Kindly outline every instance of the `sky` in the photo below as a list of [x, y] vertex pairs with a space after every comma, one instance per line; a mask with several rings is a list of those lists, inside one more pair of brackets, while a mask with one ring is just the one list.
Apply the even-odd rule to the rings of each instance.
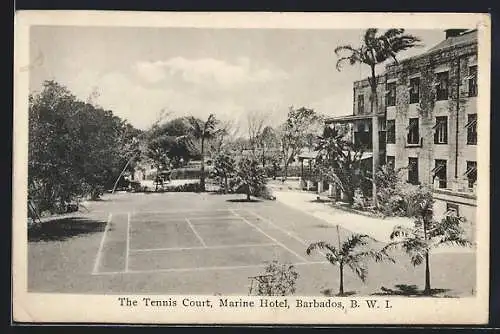
[[[30, 61], [34, 66], [30, 74], [30, 93], [39, 92], [44, 80], [54, 80], [66, 86], [80, 99], [86, 100], [93, 94], [92, 102], [112, 111], [138, 128], [146, 129], [155, 121], [162, 110], [169, 112], [171, 117], [191, 115], [205, 119], [213, 112], [221, 121], [230, 120], [244, 128], [248, 114], [255, 113], [266, 115], [266, 124], [275, 125], [284, 120], [290, 106], [312, 108], [323, 115], [336, 116], [352, 114], [352, 83], [369, 75], [364, 65], [346, 66], [339, 72], [335, 67], [337, 57], [334, 53], [335, 46], [347, 44], [359, 46], [365, 30], [322, 29], [318, 30], [296, 29], [228, 29], [55, 26], [34, 26], [30, 33]], [[406, 32], [420, 37], [423, 45], [400, 54], [401, 59], [421, 53], [444, 39], [444, 30], [407, 30]]]

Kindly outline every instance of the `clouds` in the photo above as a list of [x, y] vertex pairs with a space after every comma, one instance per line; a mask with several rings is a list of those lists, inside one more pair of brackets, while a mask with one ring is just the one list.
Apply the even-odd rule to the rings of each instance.
[[248, 58], [240, 58], [234, 63], [213, 58], [204, 58], [190, 59], [182, 57], [174, 57], [169, 59], [161, 61], [140, 61], [134, 64], [133, 68], [138, 77], [149, 83], [156, 83], [160, 82], [168, 77], [173, 78], [180, 78], [186, 83], [197, 85], [211, 86], [216, 85], [222, 88], [230, 88], [236, 85], [240, 85], [252, 83], [263, 83], [285, 79], [287, 76], [285, 72], [277, 68], [268, 68], [253, 66]]
[[149, 83], [156, 83], [161, 81], [166, 78], [166, 74], [162, 67], [163, 67], [162, 62], [154, 62], [140, 61], [133, 65], [133, 69], [138, 76], [139, 77]]

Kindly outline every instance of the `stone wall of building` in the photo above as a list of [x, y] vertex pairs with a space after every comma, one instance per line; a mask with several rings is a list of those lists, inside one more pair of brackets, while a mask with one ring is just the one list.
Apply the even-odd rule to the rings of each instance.
[[[396, 144], [387, 144], [387, 155], [396, 156], [396, 167], [407, 167], [409, 157], [415, 157], [419, 159], [419, 182], [426, 184], [432, 184], [431, 170], [435, 167], [434, 159], [442, 159], [447, 161], [447, 180], [450, 188], [459, 189], [467, 185], [467, 180], [464, 176], [467, 166], [467, 161], [476, 161], [476, 148], [472, 145], [467, 145], [467, 131], [464, 127], [467, 123], [467, 114], [476, 113], [476, 98], [468, 98], [468, 80], [463, 79], [468, 75], [469, 66], [477, 64], [477, 48], [470, 45], [451, 48], [440, 53], [426, 55], [403, 62], [397, 66], [388, 66], [386, 76], [388, 82], [395, 80], [397, 84], [396, 89], [396, 106], [387, 107], [387, 120], [395, 119], [396, 127]], [[436, 101], [435, 84], [438, 72], [449, 72], [449, 100]], [[447, 144], [434, 144], [434, 138], [436, 116], [447, 116], [448, 137]], [[419, 134], [422, 139], [420, 145], [407, 145], [407, 138], [409, 118], [419, 118]], [[416, 76], [420, 77], [420, 103], [410, 103], [409, 80]], [[457, 87], [460, 92], [460, 98], [457, 94]]]
[[[465, 217], [467, 221], [464, 225], [468, 236], [474, 241], [474, 229], [476, 218], [476, 206], [475, 187], [469, 189], [466, 175], [467, 161], [477, 161], [476, 145], [467, 145], [467, 126], [469, 114], [477, 114], [477, 97], [469, 97], [468, 77], [470, 66], [477, 66], [477, 39], [469, 42], [443, 48], [387, 66], [385, 73], [379, 76], [379, 112], [386, 112], [386, 120], [395, 120], [395, 144], [386, 144], [386, 155], [395, 157], [395, 168], [408, 168], [409, 157], [418, 158], [418, 177], [421, 184], [433, 185], [433, 172], [436, 159], [446, 160], [446, 189], [436, 189], [434, 210], [437, 218], [445, 213], [448, 208], [457, 206], [460, 215]], [[354, 102], [353, 109], [355, 116], [358, 112], [358, 96], [363, 94], [365, 101], [365, 113], [369, 113], [369, 102], [370, 88], [367, 79], [353, 83]], [[436, 116], [447, 116], [447, 143], [434, 144]], [[438, 101], [436, 87], [438, 73], [448, 71], [448, 99]], [[421, 140], [415, 145], [408, 145], [407, 140], [409, 118], [419, 118], [419, 136]], [[410, 104], [410, 79], [420, 77], [420, 97], [418, 102]], [[386, 106], [385, 96], [387, 83], [396, 82], [396, 106]]]

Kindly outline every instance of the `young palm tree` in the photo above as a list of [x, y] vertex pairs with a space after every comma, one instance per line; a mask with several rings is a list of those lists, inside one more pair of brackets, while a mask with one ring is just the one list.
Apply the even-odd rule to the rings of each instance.
[[204, 122], [192, 116], [188, 118], [188, 122], [190, 123], [191, 127], [191, 134], [195, 139], [200, 141], [201, 164], [200, 171], [200, 187], [201, 191], [205, 191], [205, 169], [204, 165], [205, 141], [213, 138], [217, 135], [218, 131], [217, 127], [218, 121], [214, 114], [210, 114], [206, 121]]
[[367, 275], [367, 270], [365, 260], [368, 258], [373, 258], [377, 262], [384, 260], [395, 261], [384, 252], [378, 252], [371, 250], [359, 250], [359, 247], [366, 246], [370, 238], [368, 235], [358, 234], [353, 234], [345, 241], [341, 243], [339, 231], [339, 227], [337, 224], [338, 248], [324, 241], [317, 242], [310, 244], [306, 251], [309, 256], [313, 250], [323, 250], [328, 252], [325, 255], [329, 262], [339, 267], [339, 273], [340, 283], [338, 296], [344, 295], [344, 269], [347, 265], [364, 283]]
[[411, 216], [415, 218], [414, 226], [410, 228], [401, 226], [395, 226], [390, 236], [391, 242], [384, 247], [381, 252], [385, 252], [395, 248], [399, 248], [409, 255], [413, 266], [417, 266], [425, 262], [425, 282], [424, 295], [431, 295], [430, 267], [430, 251], [434, 248], [445, 245], [454, 245], [463, 247], [470, 246], [472, 243], [463, 236], [464, 232], [461, 226], [465, 220], [452, 212], [447, 212], [442, 220], [438, 221], [434, 220], [432, 214], [433, 199], [430, 190], [419, 187], [413, 194], [413, 199], [409, 204], [409, 211]]
[[[368, 79], [371, 90], [370, 104], [372, 119], [372, 131], [373, 165], [372, 170], [373, 176], [378, 169], [379, 163], [379, 156], [378, 119], [377, 112], [378, 108], [377, 87], [378, 81], [375, 69], [376, 65], [384, 63], [387, 59], [392, 59], [397, 63], [396, 53], [403, 51], [418, 45], [420, 38], [406, 34], [404, 29], [390, 29], [381, 35], [377, 35], [378, 28], [368, 28], [365, 33], [363, 44], [357, 48], [350, 45], [343, 45], [336, 47], [335, 52], [339, 58], [336, 64], [337, 69], [339, 72], [346, 61], [351, 65], [360, 64], [365, 64], [369, 66], [371, 71], [371, 75]], [[377, 206], [377, 190], [375, 182], [372, 182], [373, 186], [372, 190], [373, 204]]]

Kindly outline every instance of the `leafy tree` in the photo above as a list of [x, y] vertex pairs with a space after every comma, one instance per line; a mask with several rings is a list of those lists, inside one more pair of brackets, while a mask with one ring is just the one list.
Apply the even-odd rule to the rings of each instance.
[[284, 176], [286, 179], [289, 164], [302, 149], [307, 146], [308, 134], [315, 132], [320, 120], [320, 118], [313, 109], [309, 109], [304, 107], [296, 109], [290, 106], [286, 122], [281, 127], [279, 135], [282, 156], [284, 167]]
[[249, 140], [246, 138], [240, 137], [236, 137], [238, 138], [235, 138], [226, 145], [227, 150], [231, 151], [238, 155], [239, 156], [243, 155], [243, 152], [250, 147]]
[[385, 165], [380, 167], [375, 176], [375, 180], [377, 187], [378, 210], [382, 212], [386, 216], [405, 216], [407, 212], [405, 197], [405, 189], [408, 185], [403, 179], [401, 172], [404, 168], [400, 168], [396, 169], [392, 166]]
[[472, 245], [464, 236], [464, 232], [461, 226], [465, 219], [451, 212], [447, 212], [441, 220], [435, 220], [433, 216], [433, 197], [432, 190], [425, 186], [409, 186], [411, 190], [406, 197], [408, 208], [408, 216], [414, 219], [413, 227], [396, 226], [390, 236], [391, 242], [382, 249], [384, 253], [395, 248], [400, 248], [409, 255], [412, 265], [417, 266], [425, 262], [425, 282], [424, 295], [431, 295], [430, 264], [429, 266], [430, 251], [437, 247], [445, 245], [456, 245], [464, 247]]
[[258, 196], [262, 194], [265, 190], [266, 180], [265, 175], [262, 168], [258, 167], [258, 163], [254, 158], [244, 157], [239, 160], [237, 164], [236, 175], [236, 180], [238, 185], [244, 189], [247, 196], [247, 200], [250, 200], [251, 195]]
[[[339, 58], [336, 64], [337, 70], [341, 70], [343, 64], [347, 62], [351, 65], [360, 64], [364, 64], [370, 67], [370, 77], [368, 78], [371, 90], [370, 103], [372, 118], [373, 171], [376, 172], [379, 166], [379, 144], [378, 137], [379, 133], [378, 114], [378, 103], [377, 90], [378, 80], [375, 69], [378, 64], [382, 64], [389, 59], [393, 59], [397, 63], [396, 55], [400, 52], [418, 45], [419, 38], [405, 33], [405, 29], [390, 29], [378, 36], [378, 28], [368, 28], [365, 33], [362, 45], [356, 48], [350, 45], [342, 45], [336, 47], [335, 52]], [[373, 183], [372, 194], [375, 206], [376, 206], [377, 193], [375, 181]]]
[[326, 259], [332, 264], [339, 267], [339, 290], [338, 294], [341, 296], [344, 295], [344, 269], [347, 265], [363, 282], [365, 282], [367, 275], [366, 259], [371, 258], [378, 262], [380, 261], [387, 260], [394, 262], [394, 260], [385, 253], [381, 252], [377, 252], [366, 248], [360, 249], [368, 244], [369, 236], [361, 234], [353, 234], [341, 243], [338, 224], [337, 224], [338, 247], [324, 241], [317, 242], [310, 244], [306, 251], [309, 256], [313, 250], [321, 250], [326, 251]]
[[273, 161], [273, 158], [279, 159], [279, 143], [278, 139], [277, 134], [274, 128], [270, 126], [265, 126], [257, 138], [257, 141], [260, 147], [261, 155], [262, 167], [266, 168], [266, 161]]
[[215, 175], [219, 178], [224, 189], [224, 193], [228, 193], [228, 179], [234, 176], [235, 170], [235, 161], [233, 157], [225, 151], [221, 151], [215, 157], [213, 162], [214, 164], [214, 171]]
[[186, 118], [177, 118], [162, 124], [154, 124], [148, 132], [146, 155], [153, 161], [155, 165], [166, 165], [168, 162], [177, 167], [180, 166], [181, 160], [186, 162], [195, 157], [199, 156], [199, 153], [196, 148], [192, 145], [190, 136], [191, 126]]
[[267, 117], [267, 115], [263, 113], [255, 112], [256, 111], [248, 113], [247, 117], [248, 135], [248, 141], [250, 149], [254, 157], [257, 157], [257, 150], [261, 148], [260, 142], [259, 138], [261, 137]]
[[112, 112], [79, 100], [65, 87], [53, 81], [45, 81], [40, 92], [30, 95], [29, 100], [29, 162], [28, 167], [29, 197], [36, 202], [40, 211], [64, 211], [65, 204], [79, 197], [89, 195], [94, 198], [98, 197], [105, 187], [111, 186], [129, 157], [125, 152], [133, 147], [133, 139], [137, 131], [129, 124], [118, 117], [114, 116]]
[[346, 196], [349, 203], [353, 205], [355, 191], [362, 186], [362, 181], [367, 179], [361, 166], [363, 151], [361, 146], [354, 145], [352, 142], [345, 140], [342, 133], [336, 129], [332, 129], [325, 127], [323, 135], [318, 137], [318, 143], [316, 149], [318, 153], [317, 160], [317, 168], [323, 178], [330, 182], [339, 186]]
[[200, 143], [201, 162], [200, 173], [200, 185], [201, 191], [205, 191], [205, 163], [204, 159], [205, 153], [205, 142], [215, 137], [219, 131], [218, 126], [219, 121], [216, 118], [214, 114], [210, 114], [206, 121], [203, 121], [192, 116], [188, 118], [191, 127], [190, 132], [191, 136]]

